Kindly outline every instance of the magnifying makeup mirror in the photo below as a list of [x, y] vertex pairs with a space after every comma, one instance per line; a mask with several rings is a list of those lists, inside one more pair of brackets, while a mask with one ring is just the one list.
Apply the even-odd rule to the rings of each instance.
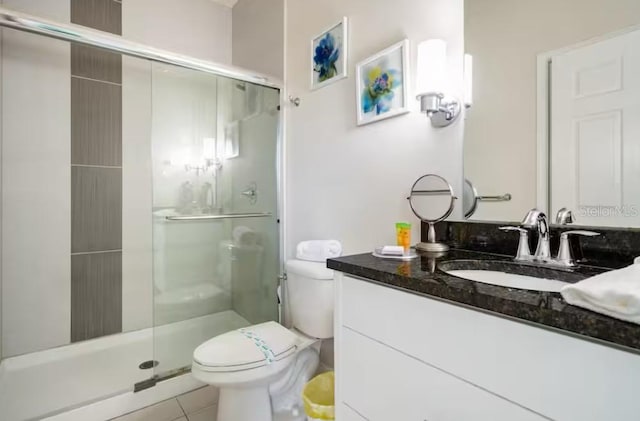
[[416, 249], [431, 252], [443, 252], [448, 250], [449, 248], [446, 244], [437, 242], [434, 225], [439, 222], [447, 218], [453, 211], [456, 198], [453, 193], [453, 189], [446, 179], [438, 175], [432, 174], [427, 174], [417, 179], [411, 188], [411, 192], [408, 198], [413, 213], [424, 222], [429, 225], [428, 231], [427, 242], [421, 242], [416, 245]]

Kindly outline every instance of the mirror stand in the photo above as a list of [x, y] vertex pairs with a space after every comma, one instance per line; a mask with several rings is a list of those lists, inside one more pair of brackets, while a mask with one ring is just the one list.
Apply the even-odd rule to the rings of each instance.
[[428, 222], [428, 227], [427, 242], [420, 242], [414, 247], [418, 250], [430, 252], [445, 252], [449, 250], [449, 246], [443, 243], [437, 242], [436, 238], [435, 227], [435, 222]]

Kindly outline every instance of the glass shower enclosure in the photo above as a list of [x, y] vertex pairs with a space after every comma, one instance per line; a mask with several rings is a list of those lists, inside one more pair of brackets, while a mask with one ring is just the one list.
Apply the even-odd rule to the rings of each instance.
[[4, 421], [40, 419], [122, 394], [148, 388], [189, 371], [194, 349], [203, 342], [226, 331], [279, 318], [278, 284], [281, 271], [279, 205], [279, 165], [280, 89], [270, 82], [234, 69], [153, 50], [107, 34], [84, 34], [81, 29], [0, 8], [1, 41], [0, 60], [0, 174], [0, 419]]
[[279, 92], [274, 89], [169, 65], [154, 63], [153, 68], [152, 162], [153, 166], [153, 256], [155, 346], [154, 355], [157, 373], [162, 376], [190, 366], [193, 350], [204, 341], [227, 331], [270, 320], [278, 320], [277, 286], [280, 272], [277, 185], [277, 147], [279, 108]]

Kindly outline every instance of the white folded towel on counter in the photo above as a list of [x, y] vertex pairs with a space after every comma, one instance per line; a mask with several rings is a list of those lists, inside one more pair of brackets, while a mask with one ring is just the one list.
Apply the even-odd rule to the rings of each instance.
[[640, 324], [640, 264], [634, 264], [625, 268], [604, 273], [564, 287], [560, 291], [564, 299], [570, 304], [622, 320]]
[[312, 240], [308, 241], [303, 241], [298, 244], [296, 250], [296, 259], [318, 262], [324, 262], [328, 259], [338, 257], [342, 254], [342, 246], [340, 242], [336, 240]]

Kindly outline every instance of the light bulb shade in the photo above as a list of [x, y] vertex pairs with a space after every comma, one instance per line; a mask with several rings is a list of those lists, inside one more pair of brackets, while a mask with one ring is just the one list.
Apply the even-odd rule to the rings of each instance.
[[441, 93], [446, 92], [446, 45], [445, 41], [438, 39], [432, 39], [419, 43], [418, 48], [417, 75], [416, 84], [416, 93], [418, 97], [426, 94]]
[[464, 57], [464, 103], [466, 107], [471, 107], [473, 103], [473, 57], [469, 54], [465, 54]]

